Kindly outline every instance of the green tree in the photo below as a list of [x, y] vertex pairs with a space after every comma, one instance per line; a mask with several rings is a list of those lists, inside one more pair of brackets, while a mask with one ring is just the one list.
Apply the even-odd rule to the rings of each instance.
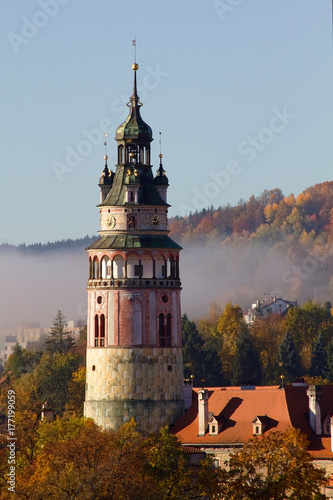
[[37, 392], [41, 401], [48, 401], [56, 415], [62, 415], [66, 406], [70, 400], [70, 385], [74, 372], [79, 368], [80, 362], [80, 357], [71, 352], [61, 353], [58, 352], [54, 354], [46, 353], [42, 356], [40, 363], [36, 367], [33, 373], [36, 382]]
[[186, 314], [184, 314], [181, 319], [181, 320], [183, 351], [184, 375], [188, 379], [192, 374], [197, 378], [201, 377], [204, 367], [205, 361], [203, 353], [204, 341], [198, 331], [194, 322], [189, 320]]
[[287, 331], [280, 345], [279, 352], [280, 357], [280, 361], [283, 367], [287, 374], [287, 382], [293, 382], [294, 378], [301, 375], [301, 360], [299, 355], [296, 349], [293, 339], [288, 331]]
[[326, 349], [327, 359], [327, 367], [325, 375], [331, 381], [333, 381], [333, 337], [330, 342], [328, 344]]
[[221, 367], [219, 352], [220, 344], [219, 339], [215, 336], [209, 335], [204, 338], [199, 332], [194, 322], [189, 320], [184, 314], [181, 321], [182, 328], [183, 350], [184, 372], [185, 377], [188, 378], [193, 374], [195, 382], [199, 385], [203, 378], [206, 386], [211, 386], [222, 385], [224, 379]]
[[220, 498], [224, 500], [247, 500], [251, 499], [272, 500], [284, 500], [290, 498], [296, 500], [317, 500], [327, 498], [320, 491], [322, 486], [326, 484], [325, 471], [314, 466], [311, 457], [307, 451], [308, 443], [305, 435], [295, 428], [291, 428], [284, 433], [278, 432], [272, 432], [260, 439], [254, 438], [239, 451], [235, 452], [230, 458], [229, 471], [224, 471], [224, 490]]
[[25, 373], [32, 371], [34, 367], [39, 361], [43, 352], [24, 349], [19, 343], [16, 343], [14, 350], [7, 362], [5, 368], [7, 373], [11, 371], [11, 375], [15, 378], [18, 378]]
[[232, 377], [231, 381], [232, 385], [239, 385], [245, 382], [249, 382], [257, 384], [261, 381], [261, 373], [262, 371], [258, 353], [255, 348], [253, 340], [249, 334], [245, 332], [243, 332], [237, 343], [236, 349], [236, 353], [233, 360], [232, 369]]
[[326, 374], [328, 369], [327, 364], [327, 352], [323, 336], [322, 334], [319, 334], [313, 350], [311, 361], [311, 367], [310, 365], [309, 375], [312, 377], [320, 377], [324, 378]]
[[46, 341], [47, 349], [50, 353], [61, 352], [65, 352], [71, 350], [74, 346], [74, 340], [71, 334], [67, 329], [67, 322], [65, 317], [59, 309], [53, 322], [53, 326], [50, 331], [48, 340]]

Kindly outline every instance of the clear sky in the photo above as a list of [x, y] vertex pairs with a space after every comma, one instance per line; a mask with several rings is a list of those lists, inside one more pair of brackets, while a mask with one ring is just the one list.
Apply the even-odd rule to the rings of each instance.
[[0, 155], [1, 166], [0, 219], [0, 242], [19, 243], [45, 242], [96, 234], [99, 227], [98, 203], [99, 199], [98, 180], [104, 165], [103, 133], [108, 132], [109, 167], [115, 163], [115, 129], [127, 115], [126, 103], [132, 91], [133, 37], [137, 39], [137, 50], [139, 94], [143, 103], [142, 116], [154, 131], [152, 156], [155, 171], [158, 164], [159, 145], [158, 137], [161, 130], [164, 166], [170, 182], [169, 201], [173, 206], [169, 215], [183, 214], [212, 205], [216, 207], [258, 195], [265, 189], [281, 188], [285, 194], [297, 194], [310, 185], [332, 179], [333, 125], [332, 0], [145, 0], [28, 0], [17, 2], [2, 0], [0, 4], [1, 106], [0, 114], [1, 126]]

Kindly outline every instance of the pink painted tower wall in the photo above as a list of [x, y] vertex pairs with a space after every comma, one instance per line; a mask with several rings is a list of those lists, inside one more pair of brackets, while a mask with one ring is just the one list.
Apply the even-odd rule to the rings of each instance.
[[179, 255], [181, 247], [168, 237], [167, 220], [168, 207], [167, 198], [168, 179], [163, 168], [161, 155], [157, 175], [153, 177], [150, 159], [151, 128], [142, 120], [140, 113], [141, 104], [136, 89], [136, 74], [138, 66], [133, 64], [134, 76], [134, 88], [129, 103], [130, 112], [126, 121], [118, 127], [116, 137], [118, 152], [118, 163], [114, 174], [107, 167], [107, 158], [100, 182], [101, 196], [99, 207], [100, 217], [100, 237], [87, 249], [89, 253], [87, 366], [85, 416], [94, 418], [96, 422], [106, 428], [117, 428], [134, 416], [141, 427], [151, 430], [174, 423], [184, 410], [180, 296]]

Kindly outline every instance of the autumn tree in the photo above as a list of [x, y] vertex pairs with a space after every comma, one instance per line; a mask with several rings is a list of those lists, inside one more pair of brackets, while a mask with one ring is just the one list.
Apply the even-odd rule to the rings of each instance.
[[251, 335], [254, 341], [257, 350], [260, 354], [260, 359], [262, 367], [264, 384], [276, 382], [278, 376], [279, 356], [279, 347], [283, 338], [285, 335], [285, 318], [277, 314], [270, 314], [268, 317], [256, 320], [251, 327]]
[[[91, 420], [72, 418], [40, 423], [38, 450], [32, 461], [17, 469], [16, 491], [19, 496], [33, 500], [48, 498], [56, 500], [88, 500], [93, 498], [103, 500], [183, 500], [208, 497], [214, 499], [221, 489], [220, 471], [215, 471], [209, 458], [194, 468], [190, 465], [189, 460], [177, 438], [165, 428], [156, 433], [147, 436], [138, 432], [134, 420], [125, 424], [117, 431], [103, 430]], [[1, 499], [12, 498], [3, 491]]]
[[284, 500], [290, 498], [296, 500], [317, 500], [327, 498], [321, 492], [321, 487], [326, 484], [325, 471], [313, 465], [311, 457], [307, 451], [308, 443], [305, 435], [295, 428], [291, 428], [285, 432], [273, 432], [259, 439], [255, 437], [239, 451], [235, 452], [231, 457], [229, 463], [229, 471], [224, 471], [224, 490], [220, 498], [224, 500], [232, 500], [236, 499], [243, 500], [253, 499], [270, 500]]
[[333, 333], [333, 324], [332, 317], [329, 310], [325, 307], [310, 302], [306, 302], [302, 307], [297, 307], [289, 308], [286, 319], [286, 327], [294, 339], [297, 350], [301, 353], [303, 363], [307, 367], [309, 367], [311, 363], [311, 354], [314, 345], [319, 334], [322, 332], [325, 340], [329, 339]]
[[220, 354], [222, 363], [222, 369], [227, 379], [230, 379], [232, 375], [232, 365], [236, 350], [237, 343], [242, 333], [247, 332], [247, 326], [244, 320], [242, 310], [239, 306], [228, 303], [225, 308], [223, 313], [219, 318], [217, 324], [217, 329], [222, 339], [222, 345]]

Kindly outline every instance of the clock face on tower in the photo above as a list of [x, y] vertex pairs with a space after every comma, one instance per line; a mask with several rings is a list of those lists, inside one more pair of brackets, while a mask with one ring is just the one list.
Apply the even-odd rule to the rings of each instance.
[[158, 228], [160, 224], [160, 218], [157, 214], [153, 215], [150, 219], [150, 224], [152, 228]]
[[114, 228], [116, 224], [116, 220], [114, 216], [111, 215], [107, 217], [106, 222], [107, 226], [111, 229]]

